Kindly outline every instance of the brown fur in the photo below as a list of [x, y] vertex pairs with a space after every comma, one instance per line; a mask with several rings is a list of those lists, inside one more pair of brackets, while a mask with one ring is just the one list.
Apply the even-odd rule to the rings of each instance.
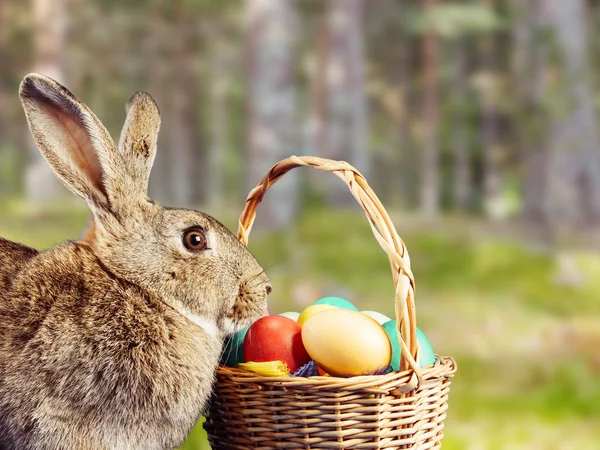
[[[41, 252], [0, 238], [0, 403], [0, 449], [171, 449], [181, 443], [199, 416], [209, 396], [224, 336], [245, 326], [265, 313], [269, 282], [255, 259], [223, 225], [207, 215], [191, 210], [165, 208], [146, 197], [147, 182], [155, 153], [159, 122], [158, 109], [148, 94], [136, 93], [127, 105], [127, 117], [118, 150], [96, 117], [68, 91], [53, 80], [34, 74], [26, 76], [21, 88], [21, 97], [32, 132], [44, 157], [67, 186], [88, 201], [94, 217], [84, 239]], [[199, 252], [187, 252], [180, 239], [188, 227], [201, 227], [208, 236], [209, 249]]]

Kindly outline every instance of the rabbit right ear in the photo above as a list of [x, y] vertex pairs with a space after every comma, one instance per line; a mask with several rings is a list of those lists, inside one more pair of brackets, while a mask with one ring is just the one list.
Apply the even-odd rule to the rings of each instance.
[[160, 114], [156, 103], [148, 93], [139, 90], [129, 100], [126, 105], [126, 119], [122, 130], [118, 147], [127, 167], [127, 172], [132, 182], [128, 189], [135, 192], [140, 196], [146, 197], [150, 172], [156, 155], [158, 134], [160, 126]]
[[29, 74], [23, 80], [20, 87], [20, 99], [26, 114], [27, 120], [34, 139], [42, 154], [57, 175], [68, 188], [88, 201], [89, 205], [109, 210], [112, 196], [106, 183], [106, 168], [120, 165], [115, 159], [120, 157], [108, 132], [92, 112], [62, 85], [47, 77], [37, 74]]

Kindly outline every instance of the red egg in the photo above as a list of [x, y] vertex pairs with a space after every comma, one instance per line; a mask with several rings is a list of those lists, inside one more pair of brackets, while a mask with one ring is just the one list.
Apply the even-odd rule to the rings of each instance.
[[323, 369], [318, 366], [317, 365], [317, 370], [320, 376], [328, 376], [328, 375]]
[[271, 315], [260, 318], [252, 324], [248, 331], [244, 340], [244, 357], [245, 361], [263, 362], [279, 360], [286, 364], [291, 374], [299, 368], [311, 360], [302, 343], [301, 328], [299, 324], [293, 320], [283, 316], [275, 315]]

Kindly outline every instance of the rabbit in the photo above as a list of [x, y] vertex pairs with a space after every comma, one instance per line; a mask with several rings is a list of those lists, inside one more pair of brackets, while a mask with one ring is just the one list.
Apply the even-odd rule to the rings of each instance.
[[172, 449], [182, 443], [209, 400], [225, 336], [242, 329], [266, 313], [267, 297], [271, 290], [270, 280], [254, 257], [227, 228], [210, 216], [193, 210], [164, 207], [147, 197], [148, 180], [156, 152], [160, 118], [159, 108], [148, 93], [136, 92], [127, 103], [125, 123], [117, 147], [97, 117], [67, 89], [55, 81], [39, 74], [28, 74], [20, 85], [19, 95], [35, 143], [60, 180], [90, 205], [91, 221], [80, 238], [41, 252], [0, 238], [0, 448], [8, 450]]

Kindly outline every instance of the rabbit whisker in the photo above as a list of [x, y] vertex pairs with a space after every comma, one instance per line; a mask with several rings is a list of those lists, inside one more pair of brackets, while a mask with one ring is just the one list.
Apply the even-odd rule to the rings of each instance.
[[257, 273], [248, 279], [244, 284], [248, 285], [265, 273], [265, 269], [263, 269], [263, 270]]

